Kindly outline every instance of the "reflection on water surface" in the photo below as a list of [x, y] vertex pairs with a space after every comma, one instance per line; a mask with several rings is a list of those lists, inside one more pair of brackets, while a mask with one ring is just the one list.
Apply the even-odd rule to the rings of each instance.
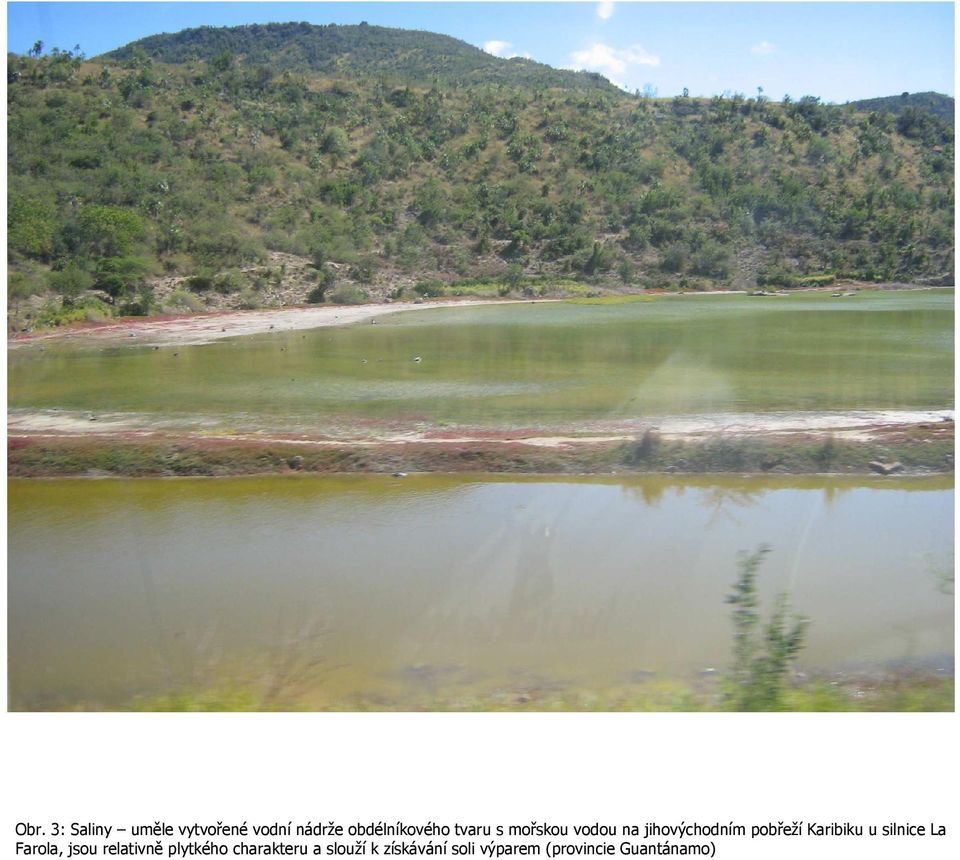
[[765, 541], [775, 548], [763, 570], [765, 596], [790, 587], [795, 607], [813, 620], [802, 664], [812, 670], [891, 661], [949, 660], [953, 653], [953, 604], [941, 575], [952, 563], [952, 488], [949, 480], [712, 478], [546, 479], [447, 476], [353, 477], [10, 482], [9, 571], [10, 706], [31, 709], [72, 706], [119, 707], [136, 697], [233, 679], [259, 679], [277, 697], [316, 707], [362, 702], [392, 706], [423, 696], [490, 695], [526, 687], [595, 690], [657, 678], [686, 678], [727, 665], [730, 631], [724, 597], [735, 575], [735, 554]]

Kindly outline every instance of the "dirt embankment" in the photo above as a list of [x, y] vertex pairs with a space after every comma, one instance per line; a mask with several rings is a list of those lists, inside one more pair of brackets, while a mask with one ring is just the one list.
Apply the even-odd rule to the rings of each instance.
[[162, 476], [193, 475], [219, 476], [287, 472], [341, 473], [472, 472], [585, 474], [698, 473], [927, 475], [953, 473], [954, 422], [950, 419], [833, 427], [783, 426], [777, 431], [705, 429], [695, 423], [684, 432], [655, 429], [564, 435], [540, 431], [468, 430], [407, 430], [366, 428], [367, 433], [318, 437], [258, 433], [219, 435], [213, 432], [125, 428], [107, 423], [94, 430], [77, 417], [72, 428], [33, 425], [29, 429], [14, 416], [9, 433], [8, 471], [11, 476], [44, 477], [73, 475]]

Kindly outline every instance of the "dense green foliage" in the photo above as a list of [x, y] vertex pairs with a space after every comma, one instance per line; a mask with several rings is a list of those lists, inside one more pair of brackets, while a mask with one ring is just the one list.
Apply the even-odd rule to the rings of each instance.
[[621, 92], [594, 76], [558, 71], [527, 61], [498, 59], [448, 37], [371, 27], [316, 27], [293, 24], [218, 30], [208, 28], [148, 39], [93, 61], [60, 50], [44, 56], [9, 56], [8, 203], [12, 303], [34, 294], [61, 295], [69, 302], [86, 289], [126, 312], [148, 312], [172, 290], [190, 290], [205, 303], [277, 304], [284, 285], [295, 284], [294, 300], [329, 300], [345, 285], [351, 298], [394, 295], [421, 282], [443, 290], [452, 283], [485, 278], [520, 292], [536, 278], [574, 278], [601, 287], [795, 286], [838, 278], [953, 281], [953, 126], [923, 109], [892, 113], [821, 104], [813, 97], [775, 103], [750, 97], [649, 99]]
[[898, 96], [891, 96], [860, 100], [852, 103], [858, 110], [867, 111], [889, 112], [897, 115], [909, 110], [921, 110], [934, 115], [952, 126], [954, 125], [954, 115], [955, 107], [953, 98], [934, 92], [912, 93], [905, 92]]

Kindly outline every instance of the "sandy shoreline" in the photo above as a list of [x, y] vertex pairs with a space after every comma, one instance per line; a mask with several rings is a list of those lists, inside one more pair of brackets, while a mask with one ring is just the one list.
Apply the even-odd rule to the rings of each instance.
[[487, 305], [543, 303], [560, 301], [556, 299], [515, 300], [505, 299], [476, 299], [478, 300], [388, 303], [347, 306], [325, 306], [236, 311], [168, 318], [127, 319], [117, 323], [50, 331], [8, 339], [8, 348], [15, 348], [40, 341], [58, 340], [125, 340], [136, 346], [198, 345], [238, 336], [265, 333], [271, 331], [293, 331], [324, 327], [346, 325], [402, 311], [468, 307]]

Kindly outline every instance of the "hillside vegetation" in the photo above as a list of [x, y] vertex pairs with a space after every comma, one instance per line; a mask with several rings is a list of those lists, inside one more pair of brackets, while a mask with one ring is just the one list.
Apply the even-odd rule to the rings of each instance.
[[888, 112], [897, 115], [904, 113], [912, 113], [923, 111], [935, 115], [954, 128], [955, 107], [953, 98], [934, 92], [912, 93], [905, 92], [900, 95], [874, 98], [856, 101], [852, 103], [857, 110]]
[[533, 294], [638, 288], [791, 287], [843, 278], [953, 283], [954, 137], [952, 124], [921, 106], [899, 112], [822, 104], [815, 96], [775, 104], [759, 97], [650, 99], [621, 92], [595, 75], [559, 71], [528, 61], [498, 59], [448, 37], [373, 27], [321, 27], [301, 24], [190, 31], [148, 39], [93, 61], [63, 50], [8, 58], [8, 230], [12, 318], [21, 326], [110, 314], [278, 304], [472, 292]]

